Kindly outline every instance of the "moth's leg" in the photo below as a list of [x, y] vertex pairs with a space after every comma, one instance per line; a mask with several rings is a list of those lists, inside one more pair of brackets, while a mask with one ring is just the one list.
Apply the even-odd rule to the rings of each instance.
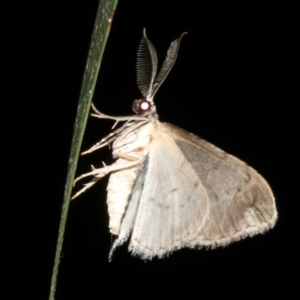
[[135, 158], [134, 162], [133, 159], [133, 157], [130, 158], [132, 158], [130, 162], [126, 163], [125, 162], [122, 166], [118, 166], [115, 164], [113, 164], [109, 166], [105, 166], [101, 168], [99, 168], [95, 169], [92, 165], [93, 170], [90, 172], [83, 174], [75, 179], [73, 185], [74, 187], [76, 183], [76, 182], [84, 178], [92, 175], [98, 178], [101, 178], [114, 171], [118, 171], [123, 169], [130, 168], [139, 164], [139, 161]]
[[[103, 113], [96, 109], [96, 108], [92, 102], [91, 106], [95, 113], [90, 115], [101, 119], [111, 119], [116, 121], [117, 122], [121, 121], [138, 120], [142, 120], [147, 121], [148, 119], [148, 118], [142, 115], [124, 116], [110, 116]], [[113, 127], [117, 125], [115, 123], [115, 125]]]
[[114, 139], [108, 139], [106, 140], [105, 139], [101, 140], [101, 141], [97, 143], [89, 149], [81, 153], [81, 155], [84, 155], [90, 153], [106, 146], [110, 145], [113, 140]]
[[[108, 146], [113, 143], [117, 136], [122, 132], [124, 132], [123, 136], [123, 140], [130, 132], [131, 132], [148, 122], [148, 120], [145, 120], [138, 123], [131, 122], [127, 122], [122, 126], [109, 134], [89, 149], [81, 153], [81, 155], [84, 155], [90, 153], [99, 149], [103, 147]], [[119, 137], [121, 142], [122, 138]]]
[[133, 156], [132, 156], [122, 153], [117, 152], [116, 154], [115, 152], [115, 156], [118, 156], [116, 157], [121, 158], [125, 160], [132, 161], [139, 161], [139, 159]]
[[76, 182], [82, 179], [83, 178], [90, 176], [94, 176], [94, 177], [89, 183], [85, 184], [84, 188], [83, 188], [72, 197], [71, 199], [75, 198], [81, 194], [93, 185], [102, 178], [108, 174], [115, 171], [119, 171], [125, 169], [131, 168], [140, 164], [140, 160], [138, 158], [124, 154], [117, 153], [116, 155], [120, 158], [122, 158], [129, 161], [121, 165], [115, 163], [109, 166], [104, 165], [104, 167], [96, 169], [92, 166], [93, 170], [90, 172], [83, 174], [75, 179], [73, 183], [73, 186], [75, 186]]

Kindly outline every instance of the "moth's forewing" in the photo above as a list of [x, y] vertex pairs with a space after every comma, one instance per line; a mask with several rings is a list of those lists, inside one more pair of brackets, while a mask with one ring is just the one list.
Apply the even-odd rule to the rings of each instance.
[[195, 239], [205, 227], [208, 221], [210, 209], [210, 204], [205, 188], [192, 167], [183, 155], [178, 147], [168, 133], [162, 132], [159, 122], [156, 129], [153, 133], [152, 139], [149, 151], [149, 157], [148, 168], [136, 218], [134, 227], [132, 233], [129, 247], [133, 254], [137, 254], [147, 259], [156, 256], [160, 257], [174, 250], [188, 245], [191, 241]]
[[[144, 175], [138, 176], [137, 184], [133, 186], [132, 194], [129, 201], [129, 205], [122, 222], [119, 236], [114, 245], [114, 248], [126, 240], [131, 234], [129, 248], [133, 254], [138, 255], [145, 259], [150, 259], [155, 256], [161, 257], [166, 254], [174, 250], [188, 245], [193, 240], [197, 238], [208, 222], [210, 207], [209, 199], [205, 189], [193, 168], [182, 154], [180, 150], [171, 137], [167, 132], [163, 132], [160, 127], [161, 122], [155, 121], [155, 127], [152, 133], [147, 158], [147, 164], [139, 172]], [[143, 183], [140, 182], [143, 177]]]

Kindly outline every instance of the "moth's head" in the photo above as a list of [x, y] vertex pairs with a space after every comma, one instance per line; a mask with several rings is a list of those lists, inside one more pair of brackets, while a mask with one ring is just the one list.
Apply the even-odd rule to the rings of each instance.
[[155, 113], [156, 111], [155, 106], [152, 100], [149, 100], [145, 98], [140, 99], [136, 100], [133, 103], [132, 108], [135, 113], [140, 115], [144, 115], [146, 113]]

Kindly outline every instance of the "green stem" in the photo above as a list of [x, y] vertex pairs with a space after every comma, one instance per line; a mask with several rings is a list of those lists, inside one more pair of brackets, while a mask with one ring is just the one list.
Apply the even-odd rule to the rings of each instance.
[[91, 102], [93, 96], [98, 75], [106, 43], [109, 35], [113, 17], [118, 1], [119, 0], [101, 0], [99, 4], [95, 23], [90, 45], [80, 93], [79, 101], [75, 123], [70, 155], [68, 166], [68, 173], [67, 175], [60, 223], [54, 263], [50, 291], [49, 300], [54, 300], [56, 290], [58, 273], [59, 267], [66, 223], [73, 183], [76, 170], [80, 150], [90, 108]]

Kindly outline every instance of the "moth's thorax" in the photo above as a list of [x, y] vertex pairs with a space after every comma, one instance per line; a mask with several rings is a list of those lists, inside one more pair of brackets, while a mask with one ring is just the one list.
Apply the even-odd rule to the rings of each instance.
[[155, 124], [156, 119], [149, 118], [149, 122], [133, 130], [128, 133], [125, 131], [117, 138], [113, 144], [113, 153], [114, 157], [117, 157], [119, 153], [128, 155], [140, 158], [146, 154], [145, 149], [147, 149], [150, 143], [152, 134], [155, 129]]

